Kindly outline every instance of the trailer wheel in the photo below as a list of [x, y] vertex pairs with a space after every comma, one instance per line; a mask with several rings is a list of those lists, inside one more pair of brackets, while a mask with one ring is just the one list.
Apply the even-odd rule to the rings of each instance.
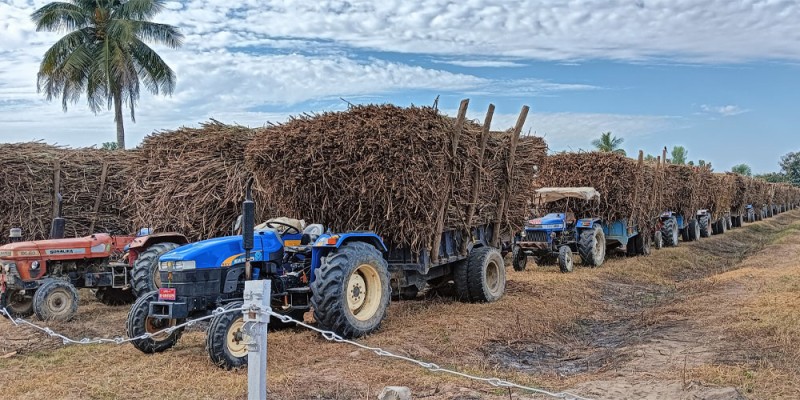
[[141, 253], [134, 263], [132, 274], [132, 286], [134, 294], [138, 295], [157, 290], [161, 287], [161, 281], [159, 269], [159, 257], [165, 253], [181, 246], [178, 243], [164, 242], [152, 245], [146, 250]]
[[134, 302], [136, 298], [131, 288], [124, 290], [120, 288], [104, 287], [96, 290], [95, 297], [103, 303], [104, 305], [115, 306], [130, 304]]
[[[240, 368], [247, 365], [248, 359], [248, 351], [243, 332], [244, 323], [243, 314], [240, 312], [227, 312], [216, 315], [210, 322], [207, 333], [206, 344], [206, 349], [212, 362], [216, 365], [227, 370]], [[238, 301], [226, 304], [223, 308], [226, 311], [243, 307], [243, 302]]]
[[[128, 337], [132, 338], [140, 336], [146, 333], [154, 334], [169, 327], [175, 326], [184, 321], [154, 318], [149, 315], [149, 309], [150, 303], [158, 299], [158, 291], [153, 291], [139, 296], [129, 312], [126, 325]], [[130, 342], [138, 349], [144, 353], [150, 354], [163, 352], [172, 347], [177, 343], [183, 332], [183, 328], [179, 328], [169, 333], [161, 333], [150, 338], [134, 340]]]
[[348, 242], [325, 257], [321, 265], [315, 272], [315, 279], [311, 285], [313, 295], [311, 299], [315, 319], [322, 328], [331, 330], [345, 337], [359, 337], [377, 330], [385, 316], [391, 295], [390, 283], [387, 263], [380, 251], [370, 244], [361, 242]]
[[592, 229], [588, 229], [581, 232], [578, 244], [578, 251], [581, 257], [583, 264], [593, 267], [598, 267], [602, 265], [605, 259], [606, 243], [604, 232], [600, 226], [596, 226]]
[[523, 271], [526, 269], [527, 261], [528, 257], [524, 250], [519, 246], [514, 245], [512, 249], [512, 266], [515, 271]]
[[51, 278], [45, 278], [41, 286], [36, 291], [33, 298], [33, 308], [36, 315], [40, 320], [47, 321], [68, 321], [72, 319], [77, 312], [78, 304], [78, 293], [76, 288], [70, 283], [62, 280]]
[[679, 236], [678, 233], [677, 221], [674, 217], [670, 217], [664, 221], [661, 230], [663, 241], [665, 247], [674, 247], [678, 245]]
[[33, 297], [29, 295], [23, 294], [23, 291], [17, 290], [9, 290], [6, 292], [2, 293], [2, 298], [0, 302], [0, 307], [5, 308], [12, 318], [25, 318], [34, 314], [33, 301]]
[[475, 302], [493, 302], [498, 300], [504, 295], [506, 284], [506, 277], [503, 259], [499, 251], [491, 247], [481, 247], [471, 251], [466, 261], [467, 278], [470, 301]]
[[562, 273], [567, 273], [572, 272], [574, 268], [574, 264], [572, 256], [572, 249], [568, 246], [561, 246], [559, 249], [558, 264]]

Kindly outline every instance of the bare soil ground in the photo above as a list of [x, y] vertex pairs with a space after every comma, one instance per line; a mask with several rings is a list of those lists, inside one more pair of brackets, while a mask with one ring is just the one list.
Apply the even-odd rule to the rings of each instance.
[[[446, 367], [483, 376], [492, 376], [551, 390], [566, 390], [589, 398], [618, 399], [677, 399], [800, 398], [800, 211], [793, 211], [719, 236], [658, 251], [649, 257], [613, 258], [598, 269], [577, 268], [574, 274], [560, 274], [555, 267], [530, 266], [527, 272], [513, 272], [509, 266], [507, 296], [494, 304], [465, 304], [431, 293], [417, 300], [392, 303], [383, 329], [362, 342]], [[176, 348], [159, 355], [142, 355], [130, 345], [65, 346], [30, 329], [15, 328], [9, 321], [0, 319], [0, 398], [50, 399], [181, 398], [204, 399], [240, 399], [246, 397], [246, 371], [220, 371], [207, 360], [202, 326], [186, 333]], [[528, 392], [504, 390], [450, 376], [428, 372], [414, 365], [385, 358], [342, 344], [330, 343], [304, 330], [290, 329], [269, 334], [269, 390], [272, 399], [374, 399], [384, 385], [408, 385], [417, 399], [534, 399]], [[127, 307], [106, 307], [85, 294], [76, 321], [49, 326], [73, 337], [109, 337], [123, 334]]]

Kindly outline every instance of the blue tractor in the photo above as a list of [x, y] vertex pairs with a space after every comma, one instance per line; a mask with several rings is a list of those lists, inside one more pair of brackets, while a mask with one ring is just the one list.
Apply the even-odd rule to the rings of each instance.
[[[330, 233], [318, 224], [302, 227], [285, 219], [272, 220], [258, 227], [254, 227], [254, 204], [250, 195], [252, 180], [248, 183], [243, 210], [242, 235], [215, 238], [186, 245], [161, 256], [159, 265], [162, 287], [140, 296], [129, 312], [127, 326], [128, 337], [137, 337], [145, 333], [155, 333], [186, 320], [208, 315], [217, 308], [232, 309], [242, 307], [245, 280], [271, 279], [272, 310], [302, 321], [304, 313], [312, 309], [317, 326], [348, 338], [359, 337], [376, 331], [384, 318], [394, 289], [402, 297], [411, 297], [428, 284], [445, 284], [452, 281], [457, 295], [462, 301], [491, 302], [501, 298], [505, 290], [505, 270], [501, 252], [492, 244], [493, 224], [472, 227], [470, 232], [459, 230], [443, 232], [438, 254], [433, 258], [427, 251], [413, 252], [406, 248], [386, 245], [380, 236], [370, 232]], [[241, 367], [247, 363], [247, 351], [244, 338], [242, 313], [217, 314], [210, 322], [207, 333], [206, 348], [213, 362], [226, 369]], [[133, 341], [135, 347], [145, 353], [163, 352], [175, 345], [182, 333], [181, 328], [170, 332]], [[282, 325], [275, 318], [270, 326]]]
[[[526, 268], [528, 256], [534, 256], [538, 265], [547, 265], [557, 259], [561, 272], [571, 272], [573, 268], [573, 253], [579, 253], [584, 264], [593, 267], [601, 266], [605, 259], [606, 249], [606, 236], [599, 218], [576, 219], [574, 213], [569, 211], [568, 201], [564, 212], [547, 214], [542, 217], [529, 219], [525, 224], [524, 228], [514, 239], [512, 246], [512, 264], [515, 270], [521, 271]], [[599, 199], [599, 194], [594, 188], [583, 187], [579, 188], [542, 188], [537, 190], [534, 199], [534, 204], [538, 209], [549, 203], [565, 199], [577, 199], [577, 201], [590, 201]]]

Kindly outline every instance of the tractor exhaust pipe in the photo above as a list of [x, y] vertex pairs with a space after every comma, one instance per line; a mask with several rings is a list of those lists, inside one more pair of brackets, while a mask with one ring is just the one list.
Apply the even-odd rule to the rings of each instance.
[[254, 208], [255, 204], [252, 198], [252, 190], [253, 178], [251, 177], [247, 180], [246, 187], [245, 200], [243, 201], [242, 208], [242, 231], [243, 247], [245, 251], [245, 265], [246, 279], [251, 281], [252, 277], [251, 252], [254, 246], [254, 224], [255, 218], [254, 214], [255, 210]]
[[57, 192], [56, 196], [58, 204], [57, 205], [57, 213], [56, 217], [52, 221], [49, 239], [59, 239], [64, 238], [65, 230], [65, 220], [62, 213], [62, 195]]

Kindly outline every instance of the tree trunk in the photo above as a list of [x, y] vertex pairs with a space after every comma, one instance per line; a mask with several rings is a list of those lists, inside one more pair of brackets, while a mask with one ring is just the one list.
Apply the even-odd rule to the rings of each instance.
[[117, 140], [117, 144], [119, 149], [125, 149], [125, 137], [124, 130], [122, 113], [121, 94], [117, 91], [116, 91], [113, 98], [114, 102], [115, 116], [116, 128]]

